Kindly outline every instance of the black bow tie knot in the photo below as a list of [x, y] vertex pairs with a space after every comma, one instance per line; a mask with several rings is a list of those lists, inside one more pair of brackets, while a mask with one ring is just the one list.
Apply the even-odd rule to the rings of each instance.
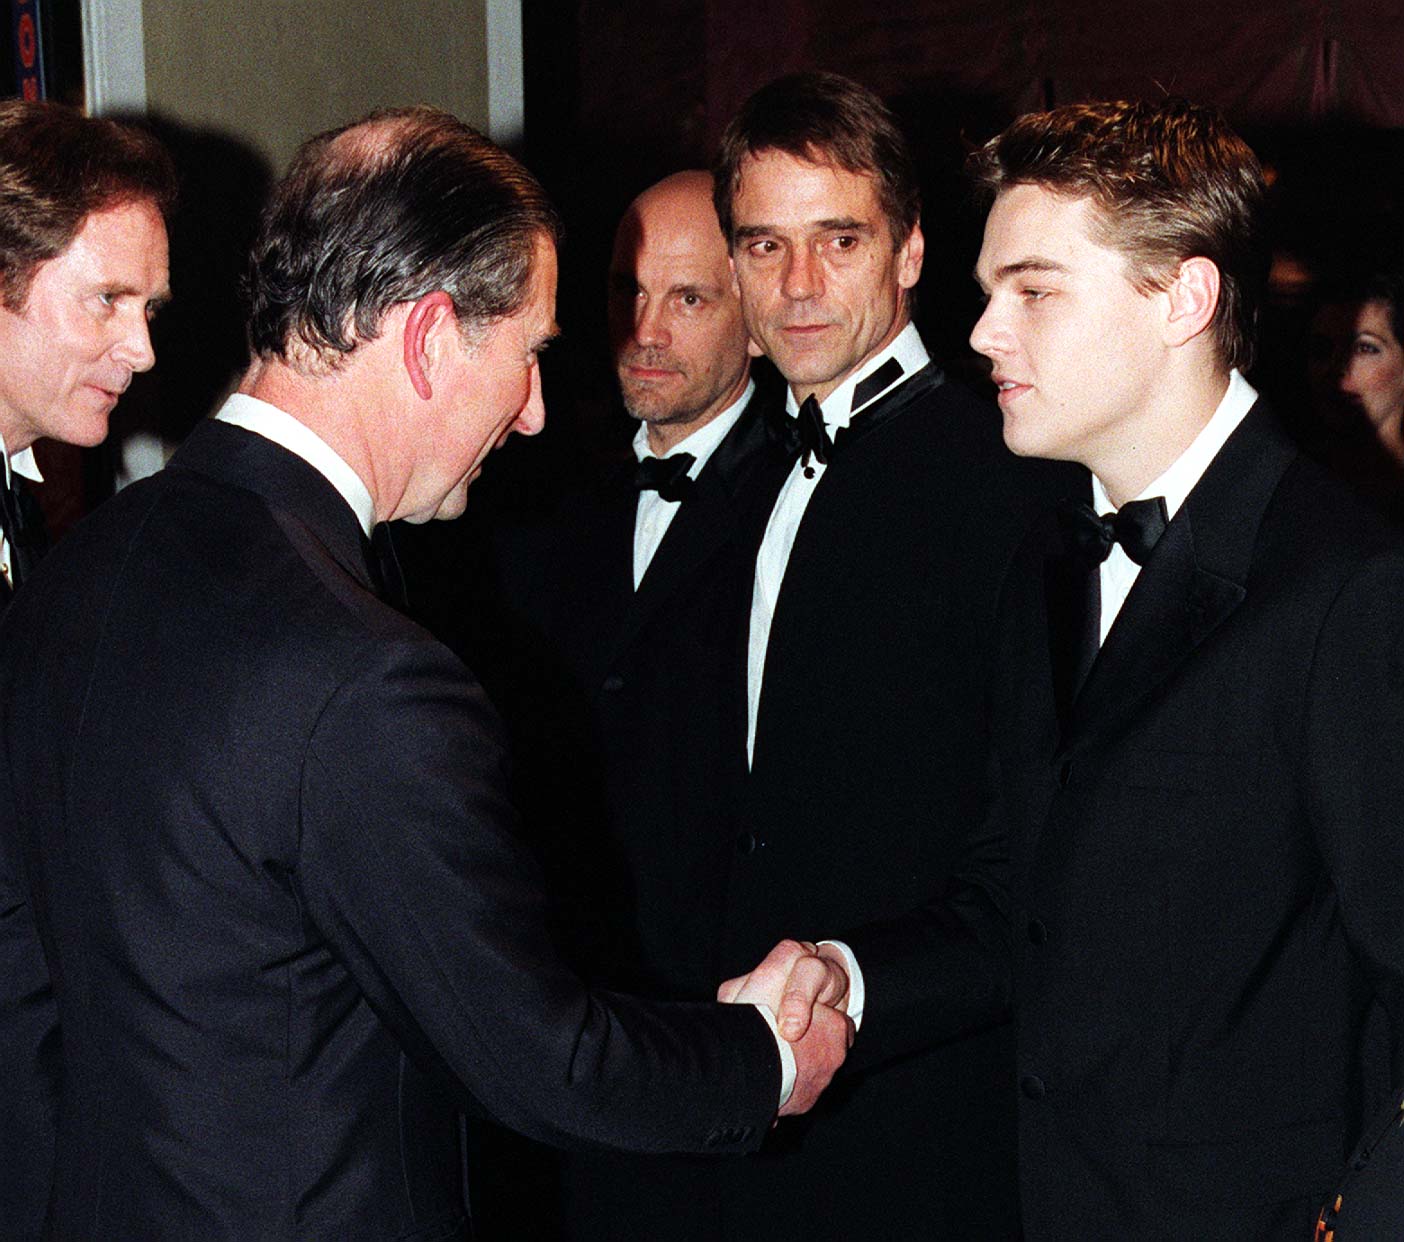
[[689, 473], [696, 460], [692, 454], [678, 453], [667, 457], [644, 457], [637, 464], [633, 477], [634, 486], [640, 491], [656, 490], [663, 501], [680, 502], [691, 493], [694, 483]]
[[1129, 558], [1138, 565], [1144, 565], [1170, 521], [1164, 497], [1128, 502], [1114, 513], [1100, 516], [1085, 502], [1068, 503], [1059, 509], [1059, 520], [1068, 550], [1092, 565], [1100, 565], [1110, 554], [1113, 544], [1120, 543]]
[[801, 456], [805, 476], [813, 479], [815, 472], [810, 463], [810, 457], [827, 466], [835, 446], [827, 431], [817, 399], [811, 394], [801, 405], [795, 418], [779, 412], [770, 422], [777, 439], [791, 456]]

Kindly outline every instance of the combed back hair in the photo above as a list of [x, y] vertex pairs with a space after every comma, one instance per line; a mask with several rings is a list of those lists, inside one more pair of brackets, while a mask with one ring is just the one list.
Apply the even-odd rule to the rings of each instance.
[[880, 206], [890, 228], [894, 250], [900, 247], [920, 220], [921, 207], [920, 191], [907, 144], [890, 111], [873, 91], [850, 79], [831, 72], [809, 72], [777, 78], [751, 95], [724, 131], [713, 170], [715, 208], [729, 245], [734, 241], [733, 202], [745, 158], [776, 150], [806, 162], [829, 165], [873, 178]]
[[23, 310], [37, 266], [64, 253], [91, 214], [141, 201], [150, 202], [164, 218], [169, 217], [176, 198], [176, 176], [170, 156], [158, 139], [141, 128], [91, 116], [54, 102], [11, 100], [0, 102], [0, 304], [14, 313]]
[[520, 309], [529, 291], [533, 256], [539, 239], [559, 244], [561, 223], [540, 185], [513, 157], [449, 113], [425, 106], [376, 112], [351, 125], [315, 136], [299, 149], [264, 214], [244, 280], [251, 348], [259, 356], [332, 369], [362, 342], [377, 337], [383, 317], [394, 306], [441, 290], [450, 297], [466, 337]]
[[1222, 363], [1247, 370], [1253, 360], [1260, 292], [1266, 277], [1268, 256], [1263, 234], [1264, 180], [1258, 159], [1216, 109], [1170, 98], [1155, 102], [1091, 102], [1025, 115], [972, 154], [968, 167], [979, 186], [992, 195], [1017, 185], [1034, 185], [1071, 198], [1090, 198], [1096, 209], [1093, 240], [1124, 255], [1132, 283], [1144, 293], [1168, 287], [1182, 261], [1192, 257], [1210, 258], [1220, 271], [1220, 296], [1211, 331]]

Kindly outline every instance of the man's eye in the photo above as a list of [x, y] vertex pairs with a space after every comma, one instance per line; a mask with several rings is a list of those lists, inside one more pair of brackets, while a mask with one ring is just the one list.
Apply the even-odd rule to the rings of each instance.
[[757, 257], [765, 257], [775, 252], [777, 246], [774, 241], [767, 239], [760, 239], [749, 243], [747, 248], [749, 253]]
[[694, 293], [688, 293], [681, 296], [680, 300], [685, 307], [693, 308], [702, 305], [702, 298], [698, 295]]
[[833, 241], [835, 248], [841, 251], [846, 251], [856, 247], [859, 243], [859, 238], [851, 235], [841, 235], [834, 238]]
[[1051, 291], [1046, 289], [1041, 289], [1027, 288], [1020, 291], [1025, 301], [1036, 302], [1046, 299], [1049, 295]]

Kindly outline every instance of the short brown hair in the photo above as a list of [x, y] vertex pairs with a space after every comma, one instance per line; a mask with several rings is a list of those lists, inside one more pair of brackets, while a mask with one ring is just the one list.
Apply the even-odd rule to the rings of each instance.
[[0, 102], [0, 304], [14, 312], [22, 311], [37, 266], [64, 253], [90, 214], [136, 201], [149, 201], [167, 218], [176, 199], [176, 178], [171, 159], [162, 144], [150, 133], [131, 125], [87, 116], [67, 106], [53, 102], [12, 100]]
[[1171, 99], [1157, 102], [1090, 102], [1024, 115], [970, 156], [969, 168], [978, 185], [993, 195], [1019, 184], [1037, 185], [1072, 198], [1090, 197], [1097, 209], [1096, 241], [1125, 255], [1133, 283], [1145, 293], [1165, 286], [1180, 262], [1192, 257], [1206, 257], [1218, 266], [1222, 286], [1212, 328], [1220, 358], [1227, 366], [1247, 369], [1253, 358], [1259, 295], [1268, 267], [1261, 222], [1265, 185], [1257, 158], [1216, 109]]
[[920, 190], [905, 139], [887, 107], [873, 91], [844, 76], [826, 71], [782, 76], [759, 89], [744, 104], [725, 130], [713, 168], [715, 208], [729, 245], [734, 239], [732, 200], [738, 186], [742, 162], [748, 156], [775, 149], [807, 162], [831, 165], [872, 178], [896, 248], [901, 246], [919, 221], [921, 210]]
[[560, 220], [539, 184], [521, 164], [477, 131], [445, 111], [421, 106], [376, 112], [357, 122], [316, 136], [302, 145], [266, 209], [244, 281], [251, 347], [257, 355], [288, 358], [289, 350], [307, 350], [325, 366], [334, 366], [362, 340], [374, 340], [390, 307], [442, 290], [448, 294], [465, 331], [513, 314], [526, 301], [537, 240], [560, 241]]

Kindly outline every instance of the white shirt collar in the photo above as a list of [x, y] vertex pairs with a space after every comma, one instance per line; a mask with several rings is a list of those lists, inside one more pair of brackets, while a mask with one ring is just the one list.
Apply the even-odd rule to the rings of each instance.
[[[739, 398], [720, 413], [672, 447], [662, 456], [669, 457], [681, 452], [692, 453], [695, 459], [688, 472], [690, 478], [697, 478], [712, 454], [727, 434], [736, 424], [755, 391], [755, 380], [750, 380]], [[648, 423], [641, 423], [633, 439], [633, 450], [638, 460], [659, 456], [648, 446]]]
[[[832, 430], [849, 426], [852, 418], [881, 396], [887, 389], [875, 393], [856, 410], [851, 408], [853, 391], [860, 383], [890, 359], [895, 358], [902, 367], [901, 378], [908, 377], [929, 363], [929, 355], [914, 324], [909, 321], [889, 344], [848, 375], [821, 404], [821, 410], [826, 427]], [[792, 417], [798, 413], [799, 403], [792, 389], [787, 394], [787, 411]]]
[[[1236, 368], [1230, 372], [1226, 391], [1210, 419], [1180, 456], [1135, 499], [1164, 496], [1169, 517], [1173, 518], [1214, 458], [1257, 400], [1258, 393]], [[1093, 475], [1093, 501], [1096, 512], [1104, 514], [1114, 509], [1102, 481]]]
[[5, 464], [5, 477], [4, 482], [7, 487], [12, 484], [12, 473], [34, 482], [43, 482], [43, 477], [39, 469], [31, 446], [17, 452], [12, 455], [6, 450], [2, 436], [0, 436], [0, 457], [3, 457]]
[[290, 414], [262, 400], [238, 393], [230, 396], [215, 416], [216, 420], [256, 433], [295, 454], [323, 475], [353, 510], [365, 534], [369, 536], [375, 522], [374, 505], [370, 492], [358, 475], [322, 438]]

